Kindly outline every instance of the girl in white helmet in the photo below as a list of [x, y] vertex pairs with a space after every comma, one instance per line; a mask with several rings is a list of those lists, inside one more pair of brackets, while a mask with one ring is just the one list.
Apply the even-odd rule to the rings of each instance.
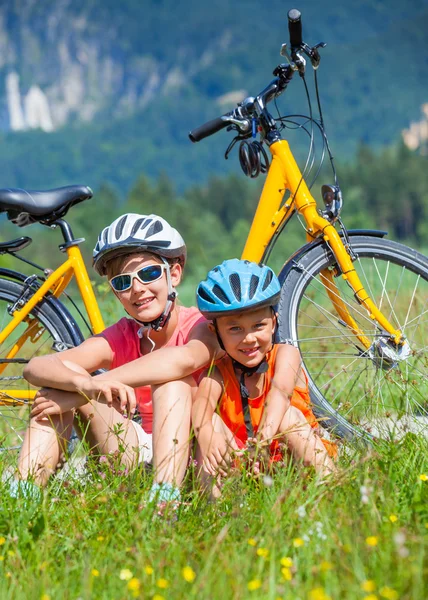
[[[197, 385], [191, 374], [204, 366], [217, 351], [217, 342], [208, 329], [205, 320], [196, 308], [186, 308], [176, 304], [176, 287], [180, 282], [186, 258], [186, 247], [181, 235], [163, 219], [155, 215], [124, 214], [101, 232], [93, 253], [94, 267], [99, 274], [106, 275], [113, 291], [128, 315], [99, 335], [90, 338], [77, 347], [56, 354], [33, 358], [25, 369], [24, 375], [30, 383], [42, 388], [37, 395], [32, 409], [30, 426], [26, 433], [19, 461], [21, 479], [33, 478], [38, 485], [44, 485], [60, 460], [70, 435], [76, 412], [91, 448], [100, 455], [116, 454], [121, 447], [121, 462], [128, 466], [152, 459], [152, 433], [153, 429], [155, 481], [149, 498], [160, 502], [179, 499], [179, 488], [188, 462], [192, 397]], [[137, 409], [142, 424], [132, 419]], [[107, 369], [102, 374], [90, 375], [100, 369]], [[181, 353], [179, 347], [187, 347], [186, 351]]]

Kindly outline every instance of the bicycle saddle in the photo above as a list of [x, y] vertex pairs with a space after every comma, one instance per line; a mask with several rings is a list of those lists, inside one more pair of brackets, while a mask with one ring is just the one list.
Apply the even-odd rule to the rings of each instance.
[[0, 212], [7, 212], [8, 219], [20, 226], [24, 226], [36, 222], [42, 222], [48, 224], [64, 216], [72, 206], [85, 200], [89, 199], [94, 195], [90, 187], [81, 185], [74, 185], [43, 191], [37, 191], [11, 188], [5, 189], [0, 189]]

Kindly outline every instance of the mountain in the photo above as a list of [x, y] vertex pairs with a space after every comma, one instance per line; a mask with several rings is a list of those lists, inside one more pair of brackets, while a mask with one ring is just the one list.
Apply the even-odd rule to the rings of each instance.
[[[3, 186], [46, 188], [78, 182], [96, 187], [108, 180], [124, 195], [142, 171], [154, 178], [164, 170], [181, 189], [206, 179], [209, 174], [238, 169], [236, 156], [225, 163], [222, 156], [231, 136], [224, 132], [193, 147], [187, 139], [188, 130], [230, 109], [246, 95], [254, 95], [270, 81], [273, 68], [283, 60], [278, 54], [282, 43], [288, 41], [287, 12], [294, 5], [275, 0], [267, 4], [257, 0], [217, 0], [209, 4], [194, 0], [121, 0], [5, 0], [0, 7], [0, 159]], [[426, 84], [428, 77], [428, 0], [408, 0], [405, 5], [397, 0], [344, 0], [340, 4], [321, 0], [301, 0], [296, 5], [302, 13], [303, 37], [311, 45], [324, 40], [319, 78], [325, 120], [336, 158], [351, 159], [360, 141], [375, 147], [394, 142], [408, 125], [420, 117], [420, 106], [428, 100]], [[302, 81], [293, 81], [286, 95], [278, 101], [282, 113], [308, 113]], [[307, 143], [301, 132], [296, 143], [303, 157]]]

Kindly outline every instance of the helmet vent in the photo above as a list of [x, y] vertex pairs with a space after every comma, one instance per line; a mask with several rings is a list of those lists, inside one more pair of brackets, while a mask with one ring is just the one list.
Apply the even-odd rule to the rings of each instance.
[[158, 233], [163, 230], [162, 222], [158, 221], [153, 222], [150, 227], [146, 233], [146, 236], [147, 238], [152, 236]]
[[232, 273], [229, 277], [229, 281], [233, 292], [235, 296], [238, 301], [241, 301], [241, 283], [239, 275], [236, 273]]
[[273, 272], [269, 269], [266, 275], [266, 276], [265, 280], [263, 284], [262, 291], [266, 290], [267, 286], [268, 287], [272, 280], [273, 276]]
[[255, 294], [260, 280], [258, 276], [254, 275], [252, 275], [250, 280], [249, 291], [249, 299], [253, 298]]
[[134, 237], [137, 232], [141, 227], [145, 220], [144, 216], [143, 218], [138, 219], [134, 224], [130, 234], [130, 237]]
[[107, 244], [108, 240], [108, 228], [107, 226], [104, 230], [102, 235], [103, 239], [103, 243], [104, 245]]
[[119, 239], [120, 238], [124, 228], [125, 224], [127, 220], [127, 215], [126, 215], [122, 217], [117, 224], [115, 230], [115, 235], [116, 239]]
[[197, 292], [200, 297], [206, 301], [212, 304], [215, 304], [215, 302], [212, 297], [208, 295], [208, 294], [203, 287], [200, 286], [198, 289], [198, 292]]
[[230, 301], [221, 288], [221, 287], [216, 284], [213, 288], [212, 290], [215, 295], [223, 302], [230, 305]]

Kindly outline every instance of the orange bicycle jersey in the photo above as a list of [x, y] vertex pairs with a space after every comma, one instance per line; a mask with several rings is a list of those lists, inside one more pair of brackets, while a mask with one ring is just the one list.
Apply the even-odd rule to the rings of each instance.
[[[215, 363], [221, 374], [223, 381], [223, 393], [218, 406], [220, 417], [234, 435], [239, 446], [243, 447], [247, 440], [247, 436], [239, 384], [234, 369], [232, 359], [226, 355]], [[254, 431], [256, 433], [262, 418], [265, 402], [275, 371], [275, 365], [278, 346], [276, 343], [271, 351], [267, 353], [266, 358], [268, 369], [264, 375], [263, 391], [258, 397], [247, 399]], [[317, 420], [312, 410], [307, 382], [305, 388], [296, 386], [290, 400], [291, 404], [302, 412], [310, 425], [315, 429], [319, 428]], [[337, 445], [327, 440], [321, 439], [330, 457], [337, 457]], [[279, 454], [279, 442], [275, 439], [271, 445], [271, 453], [274, 456]], [[304, 374], [306, 382], [308, 377]]]

